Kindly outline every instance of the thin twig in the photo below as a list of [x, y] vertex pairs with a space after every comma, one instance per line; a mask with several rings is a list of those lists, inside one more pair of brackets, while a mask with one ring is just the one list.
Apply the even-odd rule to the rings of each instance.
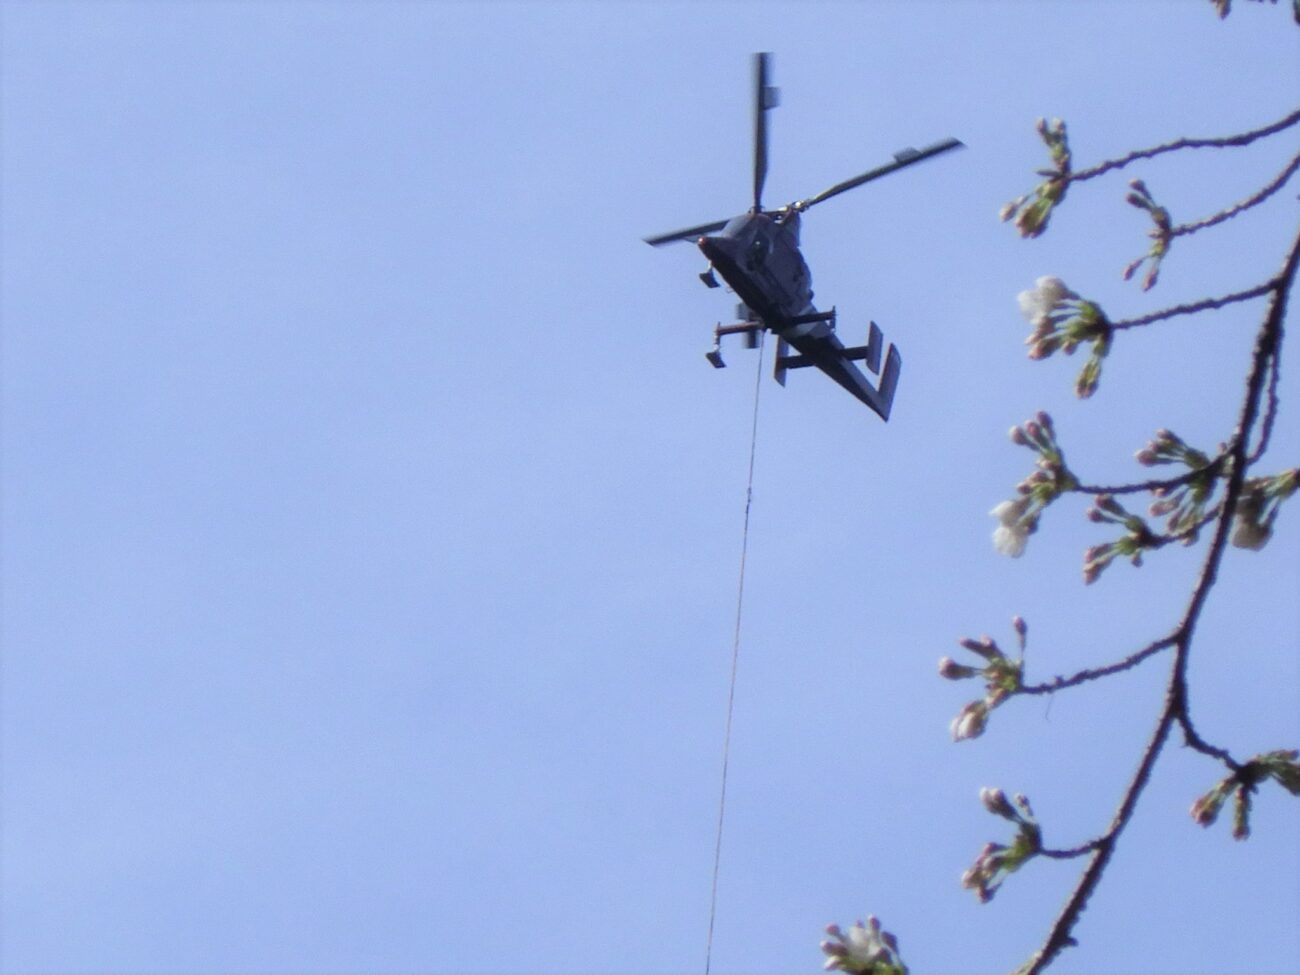
[[1232, 303], [1248, 300], [1262, 296], [1274, 291], [1277, 285], [1277, 278], [1249, 289], [1216, 298], [1210, 298], [1187, 304], [1175, 306], [1135, 318], [1110, 323], [1112, 330], [1119, 330], [1143, 326], [1158, 321], [1179, 315], [1192, 314], [1207, 310], [1217, 309]]
[[1221, 223], [1262, 202], [1281, 188], [1300, 167], [1300, 154], [1298, 154], [1276, 178], [1252, 196], [1207, 218], [1191, 223], [1176, 226], [1167, 234], [1170, 238], [1189, 234]]
[[1173, 645], [1176, 640], [1176, 633], [1154, 641], [1145, 647], [1114, 663], [1100, 667], [1084, 669], [1068, 677], [1058, 676], [1051, 680], [1040, 684], [1026, 685], [1019, 688], [1017, 692], [1031, 695], [1048, 694], [1127, 670], [1136, 666], [1149, 657]]
[[1277, 391], [1280, 375], [1280, 357], [1275, 351], [1271, 360], [1269, 380], [1266, 392], [1267, 404], [1260, 428], [1260, 438], [1254, 450], [1248, 458], [1248, 466], [1253, 464], [1261, 458], [1266, 451], [1270, 440], [1279, 405]]
[[1147, 491], [1165, 490], [1180, 486], [1208, 473], [1213, 474], [1222, 464], [1226, 456], [1221, 454], [1205, 466], [1191, 470], [1179, 475], [1163, 479], [1157, 479], [1116, 486], [1101, 486], [1076, 484], [1071, 491], [1093, 495], [1115, 495], [1137, 493]]
[[1073, 859], [1095, 851], [1104, 838], [1097, 838], [1079, 846], [1065, 850], [1058, 850], [1046, 848], [1041, 848], [1038, 852], [1043, 856], [1054, 859]]
[[1176, 716], [1179, 723], [1183, 730], [1185, 744], [1199, 752], [1215, 758], [1222, 762], [1234, 772], [1242, 768], [1241, 764], [1234, 760], [1226, 749], [1219, 748], [1204, 741], [1194, 727], [1184, 704]]
[[1300, 109], [1278, 121], [1253, 131], [1230, 137], [1193, 139], [1184, 138], [1145, 150], [1137, 150], [1115, 160], [1109, 160], [1090, 168], [1070, 173], [1069, 182], [1078, 182], [1093, 178], [1115, 169], [1122, 168], [1135, 161], [1182, 149], [1209, 147], [1234, 147], [1245, 146], [1258, 139], [1283, 130], [1300, 121]]

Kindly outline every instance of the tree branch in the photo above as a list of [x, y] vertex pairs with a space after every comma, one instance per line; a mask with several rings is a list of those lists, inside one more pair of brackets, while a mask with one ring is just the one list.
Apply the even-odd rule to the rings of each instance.
[[1039, 975], [1063, 949], [1075, 943], [1071, 933], [1105, 870], [1120, 834], [1130, 818], [1168, 735], [1172, 722], [1172, 709], [1166, 706], [1143, 756], [1140, 765], [1123, 798], [1109, 829], [1096, 843], [1092, 858], [1041, 948], [1031, 958], [1029, 963], [1020, 971], [1021, 975]]
[[1280, 375], [1280, 356], [1275, 353], [1272, 357], [1267, 392], [1266, 390], [1267, 404], [1266, 411], [1260, 426], [1260, 438], [1258, 443], [1248, 459], [1248, 465], [1252, 465], [1261, 458], [1267, 449], [1279, 406], [1277, 391]]
[[1189, 482], [1207, 473], [1211, 473], [1221, 466], [1226, 456], [1221, 454], [1206, 466], [1190, 470], [1180, 475], [1163, 479], [1157, 479], [1116, 486], [1100, 486], [1077, 484], [1071, 489], [1075, 493], [1119, 495], [1173, 488]]
[[1065, 850], [1058, 850], [1043, 848], [1038, 851], [1043, 856], [1054, 859], [1071, 859], [1086, 855], [1096, 850], [1103, 840], [1098, 838], [1076, 847]]
[[1176, 633], [1156, 640], [1117, 662], [1100, 667], [1082, 670], [1069, 677], [1056, 676], [1053, 680], [1039, 684], [1022, 686], [1016, 692], [1033, 695], [1048, 694], [1127, 670], [1136, 666], [1149, 657], [1173, 645], [1177, 637]]
[[1069, 175], [1069, 182], [1080, 182], [1126, 166], [1135, 161], [1182, 149], [1209, 147], [1234, 147], [1245, 146], [1256, 140], [1283, 130], [1300, 121], [1300, 109], [1284, 118], [1262, 128], [1230, 137], [1194, 139], [1185, 138], [1148, 149], [1137, 150], [1115, 160], [1109, 160], [1087, 169], [1076, 171]]
[[[1194, 632], [1201, 611], [1216, 578], [1233, 519], [1233, 511], [1245, 478], [1247, 443], [1256, 422], [1270, 364], [1279, 351], [1289, 294], [1300, 259], [1300, 234], [1296, 237], [1280, 275], [1272, 281], [1273, 300], [1258, 334], [1238, 423], [1228, 452], [1233, 461], [1216, 530], [1182, 621], [1173, 634], [1175, 654], [1162, 712], [1136, 772], [1124, 794], [1111, 826], [1098, 843], [1093, 856], [1043, 944], [1021, 971], [1025, 975], [1039, 975], [1063, 949], [1075, 943], [1071, 934], [1102, 876], [1121, 833], [1127, 825], [1175, 720], [1182, 726], [1188, 745], [1228, 763], [1233, 762], [1226, 752], [1204, 743], [1191, 724], [1186, 674]], [[1154, 643], [1145, 650], [1154, 652]]]
[[1211, 745], [1204, 740], [1195, 729], [1185, 706], [1176, 714], [1179, 723], [1183, 730], [1185, 744], [1197, 751], [1217, 759], [1222, 762], [1234, 772], [1239, 770], [1242, 766], [1232, 758], [1226, 749], [1221, 749]]
[[1191, 223], [1176, 226], [1169, 233], [1170, 238], [1190, 234], [1202, 229], [1219, 224], [1260, 203], [1279, 190], [1300, 167], [1300, 155], [1299, 153], [1275, 179], [1250, 197], [1207, 218]]
[[1135, 318], [1110, 323], [1113, 330], [1119, 330], [1143, 326], [1158, 321], [1179, 315], [1196, 313], [1220, 308], [1229, 304], [1261, 297], [1275, 290], [1277, 286], [1276, 278], [1252, 288], [1217, 298], [1211, 298], [1187, 304], [1175, 306]]

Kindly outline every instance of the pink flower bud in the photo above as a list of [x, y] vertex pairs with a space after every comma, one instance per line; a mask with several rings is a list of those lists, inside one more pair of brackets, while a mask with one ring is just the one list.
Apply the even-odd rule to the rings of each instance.
[[981, 701], [975, 701], [966, 705], [950, 725], [951, 736], [954, 742], [972, 738], [980, 736], [986, 728], [988, 713], [987, 706]]
[[1190, 815], [1197, 824], [1203, 827], [1209, 826], [1217, 819], [1218, 809], [1217, 805], [1206, 801], [1210, 796], [1202, 796], [1191, 806]]
[[1101, 494], [1094, 497], [1094, 503], [1098, 508], [1110, 513], [1120, 515], [1126, 514], [1123, 508], [1110, 494]]
[[943, 657], [939, 662], [938, 670], [941, 677], [952, 680], [966, 679], [977, 675], [982, 671], [973, 667], [960, 664], [948, 657]]
[[1005, 657], [996, 643], [989, 636], [984, 636], [977, 640], [970, 638], [963, 638], [958, 642], [962, 647], [991, 661]]
[[980, 792], [980, 800], [987, 811], [993, 814], [1009, 820], [1016, 820], [1016, 813], [1005, 793], [1002, 789], [984, 787]]
[[1175, 510], [1179, 505], [1178, 499], [1173, 498], [1166, 498], [1150, 503], [1148, 510], [1153, 517], [1161, 517]]

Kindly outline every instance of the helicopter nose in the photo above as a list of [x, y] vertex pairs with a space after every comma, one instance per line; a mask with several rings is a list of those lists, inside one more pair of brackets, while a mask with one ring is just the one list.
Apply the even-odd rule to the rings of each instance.
[[697, 246], [711, 262], [717, 261], [724, 253], [723, 249], [720, 247], [719, 238], [710, 236], [701, 236], [697, 242]]

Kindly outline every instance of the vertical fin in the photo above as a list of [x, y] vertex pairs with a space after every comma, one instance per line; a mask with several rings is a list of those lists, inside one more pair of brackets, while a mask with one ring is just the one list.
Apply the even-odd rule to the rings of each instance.
[[881, 328], [872, 320], [869, 324], [869, 333], [865, 359], [868, 371], [872, 374], [878, 374], [880, 370], [880, 361], [883, 338]]
[[774, 378], [780, 385], [785, 386], [786, 374], [787, 368], [784, 364], [785, 359], [788, 354], [788, 343], [778, 333], [774, 370]]
[[888, 421], [893, 400], [901, 371], [901, 355], [895, 345], [891, 344], [886, 359], [885, 368], [879, 384], [878, 394], [880, 407], [879, 412], [883, 419]]

